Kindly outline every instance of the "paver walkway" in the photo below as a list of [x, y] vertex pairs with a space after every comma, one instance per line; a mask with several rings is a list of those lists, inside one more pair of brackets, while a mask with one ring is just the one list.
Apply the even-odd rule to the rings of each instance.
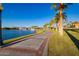
[[13, 56], [22, 55], [20, 56], [24, 55], [22, 56], [27, 55], [25, 56], [30, 55], [28, 56], [37, 55], [47, 55], [47, 43], [49, 38], [48, 37], [50, 36], [50, 32], [45, 32], [45, 33], [32, 36], [27, 39], [26, 37], [26, 40], [23, 41], [12, 45], [7, 47], [1, 48], [0, 49], [0, 55], [9, 55], [10, 56], [11, 55]]

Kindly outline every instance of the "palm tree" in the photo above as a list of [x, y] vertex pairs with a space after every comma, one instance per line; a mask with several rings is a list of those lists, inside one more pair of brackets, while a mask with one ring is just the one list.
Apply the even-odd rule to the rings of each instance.
[[54, 27], [55, 21], [55, 19], [52, 19], [50, 22], [50, 27]]
[[2, 31], [1, 22], [1, 17], [2, 9], [2, 5], [0, 3], [0, 46], [3, 45], [2, 35]]
[[60, 35], [63, 35], [63, 22], [62, 24], [63, 20], [64, 16], [63, 18], [64, 14], [63, 16], [63, 10], [66, 9], [68, 4], [64, 3], [66, 4], [62, 3], [55, 3], [53, 4], [52, 4], [51, 8], [54, 8], [58, 13], [57, 12], [58, 16], [56, 16], [56, 19], [60, 19], [58, 21], [58, 27]]
[[[61, 18], [59, 11], [55, 16], [56, 24], [59, 26], [57, 26], [59, 31], [60, 28], [61, 27], [59, 27], [61, 23], [60, 22], [60, 16]], [[62, 15], [62, 20], [63, 18], [62, 23], [62, 25], [64, 21], [64, 24], [67, 20], [65, 19], [67, 18], [66, 13], [63, 12]], [[62, 26], [63, 28], [63, 25]]]
[[[55, 16], [55, 18], [50, 21], [51, 26], [53, 27], [55, 23], [56, 25], [56, 29], [60, 28], [58, 27], [59, 23], [60, 16], [59, 11]], [[67, 19], [66, 13], [62, 13], [63, 22], [65, 23], [66, 21], [66, 17]]]
[[57, 29], [57, 22], [56, 18], [55, 18], [51, 20], [50, 23], [50, 27], [53, 28], [54, 28], [54, 25], [56, 25], [56, 31]]
[[43, 25], [45, 30], [48, 29], [48, 28], [50, 25], [51, 24], [47, 23]]

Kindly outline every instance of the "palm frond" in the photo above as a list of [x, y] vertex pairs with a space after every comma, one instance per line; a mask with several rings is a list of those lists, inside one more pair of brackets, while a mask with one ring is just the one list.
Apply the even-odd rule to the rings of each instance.
[[50, 9], [54, 9], [56, 12], [59, 8], [59, 3], [53, 3], [50, 8]]
[[56, 3], [53, 3], [50, 8], [51, 9], [56, 8]]
[[[61, 17], [59, 12], [57, 12], [55, 16], [56, 23], [57, 22], [60, 20], [60, 16]], [[64, 13], [63, 11], [62, 16], [64, 22], [67, 21], [67, 16], [65, 12]]]
[[54, 24], [55, 23], [55, 19], [53, 19], [50, 21], [50, 25]]
[[64, 3], [62, 8], [63, 10], [68, 8], [68, 7], [72, 5], [72, 3]]

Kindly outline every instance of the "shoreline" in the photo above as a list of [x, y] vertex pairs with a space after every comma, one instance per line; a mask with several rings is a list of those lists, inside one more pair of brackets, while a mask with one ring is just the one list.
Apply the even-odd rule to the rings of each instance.
[[40, 34], [44, 32], [44, 30], [36, 32], [35, 33], [22, 36], [10, 39], [6, 40], [3, 41], [4, 45], [7, 44], [20, 40], [24, 38], [26, 38], [36, 35]]

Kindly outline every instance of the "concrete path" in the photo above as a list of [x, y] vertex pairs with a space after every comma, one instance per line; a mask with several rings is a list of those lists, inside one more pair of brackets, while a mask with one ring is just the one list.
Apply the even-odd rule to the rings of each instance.
[[13, 56], [29, 56], [42, 55], [47, 55], [48, 39], [50, 38], [47, 38], [51, 35], [50, 32], [45, 32], [45, 33], [32, 36], [27, 39], [27, 38], [23, 38], [26, 39], [26, 40], [23, 41], [12, 45], [7, 47], [1, 48], [0, 49], [0, 55]]

